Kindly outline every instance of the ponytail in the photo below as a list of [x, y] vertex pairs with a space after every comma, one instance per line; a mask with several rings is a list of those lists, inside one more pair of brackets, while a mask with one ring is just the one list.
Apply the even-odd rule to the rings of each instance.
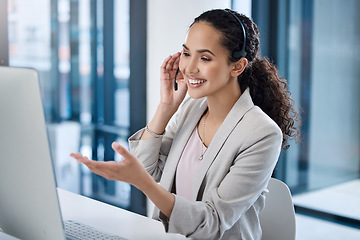
[[299, 129], [301, 122], [298, 114], [294, 107], [294, 102], [289, 91], [287, 89], [287, 81], [279, 76], [277, 68], [266, 58], [255, 57], [248, 65], [242, 74], [238, 78], [242, 93], [248, 88], [254, 104], [261, 108], [264, 112], [274, 120], [280, 128], [283, 134], [282, 149], [288, 149], [287, 140], [290, 138], [297, 138], [299, 135]]

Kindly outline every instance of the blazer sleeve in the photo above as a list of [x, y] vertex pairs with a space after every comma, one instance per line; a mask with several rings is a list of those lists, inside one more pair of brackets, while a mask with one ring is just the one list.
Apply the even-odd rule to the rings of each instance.
[[[278, 127], [272, 123], [267, 125], [257, 126], [250, 128], [252, 132], [245, 136], [246, 140], [239, 149], [234, 158], [233, 164], [219, 186], [209, 190], [203, 197], [201, 201], [192, 202], [182, 197], [175, 195], [175, 202], [172, 213], [166, 227], [167, 231], [173, 233], [180, 233], [188, 237], [192, 237], [196, 239], [220, 239], [226, 230], [230, 229], [255, 202], [266, 188], [280, 153], [282, 138], [282, 133]], [[206, 177], [211, 178], [211, 176]]]

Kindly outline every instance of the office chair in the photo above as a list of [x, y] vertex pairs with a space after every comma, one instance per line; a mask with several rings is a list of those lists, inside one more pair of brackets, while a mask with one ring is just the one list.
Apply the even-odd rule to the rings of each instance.
[[287, 185], [283, 182], [275, 178], [271, 178], [268, 187], [269, 193], [266, 194], [265, 208], [259, 213], [260, 223], [263, 231], [262, 240], [294, 240], [296, 236], [296, 224], [294, 206], [292, 201], [292, 197], [289, 189]]

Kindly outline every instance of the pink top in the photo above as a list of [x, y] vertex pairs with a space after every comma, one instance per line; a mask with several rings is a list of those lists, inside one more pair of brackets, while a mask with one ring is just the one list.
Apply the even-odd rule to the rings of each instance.
[[176, 194], [184, 197], [190, 200], [192, 199], [193, 185], [194, 180], [198, 167], [200, 163], [199, 157], [204, 154], [207, 148], [202, 142], [198, 134], [198, 129], [199, 128], [195, 127], [191, 135], [189, 140], [186, 145], [180, 160], [177, 167], [176, 176]]

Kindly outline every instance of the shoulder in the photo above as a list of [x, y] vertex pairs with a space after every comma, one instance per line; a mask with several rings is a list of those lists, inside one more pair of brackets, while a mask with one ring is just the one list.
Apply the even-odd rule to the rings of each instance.
[[281, 146], [282, 140], [282, 132], [280, 128], [274, 120], [273, 120], [257, 106], [254, 106], [244, 115], [242, 120], [239, 123], [239, 131], [241, 128], [241, 132], [247, 136], [246, 142], [250, 145], [262, 140], [268, 140], [276, 145]]
[[251, 146], [256, 145], [259, 143], [267, 142], [271, 142], [271, 146], [280, 146], [282, 142], [282, 132], [281, 130], [274, 120], [269, 117], [266, 113], [262, 111], [260, 107], [254, 105], [250, 93], [247, 89], [235, 104], [232, 110], [229, 114], [229, 118], [236, 122], [235, 128], [233, 129], [232, 140], [237, 141], [240, 145], [242, 149]]
[[244, 118], [243, 120], [247, 123], [249, 127], [256, 128], [254, 129], [261, 127], [261, 126], [265, 126], [272, 129], [281, 131], [279, 127], [274, 120], [269, 117], [266, 113], [261, 110], [261, 108], [255, 105], [255, 106], [250, 109], [244, 116]]
[[260, 107], [256, 106], [253, 102], [248, 88], [243, 93], [239, 99], [235, 104], [232, 110], [229, 114], [229, 118], [231, 118], [238, 122], [237, 123], [236, 129], [241, 130], [242, 134], [246, 134], [253, 135], [261, 137], [261, 136], [270, 132], [276, 133], [281, 135], [281, 130], [278, 126], [266, 113], [262, 111]]

